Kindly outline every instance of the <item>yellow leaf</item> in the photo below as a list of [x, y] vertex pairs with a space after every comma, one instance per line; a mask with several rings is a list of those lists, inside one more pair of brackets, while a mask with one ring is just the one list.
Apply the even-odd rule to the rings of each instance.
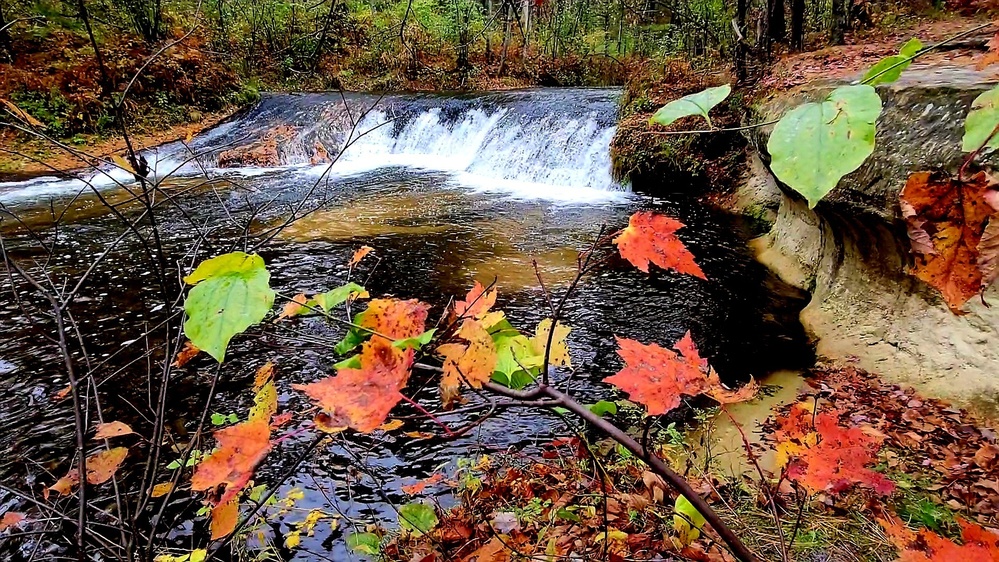
[[111, 158], [115, 165], [124, 170], [134, 174], [136, 173], [134, 169], [129, 162], [122, 157], [118, 155], [112, 155]]
[[300, 524], [300, 529], [305, 530], [308, 536], [313, 536], [316, 524], [322, 519], [329, 516], [324, 512], [317, 509], [312, 509], [307, 515], [305, 520]]
[[44, 123], [43, 123], [20, 108], [12, 102], [2, 98], [0, 98], [0, 102], [5, 106], [10, 113], [20, 120], [26, 122], [32, 127], [45, 128]]
[[267, 362], [256, 371], [253, 389], [255, 393], [260, 391], [265, 385], [267, 383], [273, 379], [274, 365], [272, 362]]
[[260, 419], [269, 420], [277, 410], [277, 392], [273, 380], [268, 379], [257, 392], [254, 398], [254, 405], [250, 410], [248, 420]]
[[607, 540], [610, 542], [625, 542], [628, 538], [628, 534], [622, 531], [611, 528], [606, 531], [597, 535], [594, 539], [595, 544]]
[[296, 530], [290, 532], [285, 535], [284, 546], [289, 549], [293, 549], [300, 545], [300, 531]]
[[165, 483], [156, 484], [153, 488], [151, 492], [151, 497], [158, 498], [166, 495], [171, 492], [174, 488], [174, 484], [171, 482], [163, 482]]
[[[571, 328], [558, 322], [555, 326], [550, 353], [549, 360], [550, 365], [556, 366], [571, 367], [571, 361], [566, 340]], [[547, 318], [540, 322], [536, 330], [536, 334], [531, 340], [532, 346], [538, 355], [543, 356], [545, 352], [546, 346], [550, 333], [552, 325], [552, 320]]]
[[379, 426], [377, 429], [386, 432], [392, 431], [401, 427], [404, 425], [404, 421], [397, 419], [393, 419]]

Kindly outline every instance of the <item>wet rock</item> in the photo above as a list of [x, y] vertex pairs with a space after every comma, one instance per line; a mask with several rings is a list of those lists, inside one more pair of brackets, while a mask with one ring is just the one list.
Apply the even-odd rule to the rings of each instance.
[[[756, 130], [751, 137], [759, 158], [749, 181], [741, 187], [734, 206], [769, 223], [770, 231], [753, 242], [759, 258], [789, 283], [812, 293], [811, 301], [801, 314], [802, 323], [816, 342], [818, 356], [834, 360], [851, 361], [894, 382], [912, 385], [925, 395], [949, 399], [992, 417], [999, 414], [999, 307], [990, 308], [976, 298], [965, 305], [966, 315], [953, 315], [937, 292], [905, 272], [911, 261], [909, 245], [897, 198], [910, 172], [940, 168], [954, 174], [965, 156], [960, 150], [964, 119], [973, 98], [994, 85], [995, 76], [966, 68], [938, 66], [931, 68], [913, 67], [895, 84], [878, 88], [885, 106], [878, 124], [875, 152], [861, 168], [848, 176], [812, 211], [797, 194], [776, 182], [764, 164], [768, 159], [765, 149], [768, 130]], [[756, 119], [769, 121], [800, 102], [819, 97], [836, 84], [812, 84], [762, 104]], [[993, 287], [984, 296], [986, 301], [999, 302], [999, 288]]]
[[286, 145], [292, 142], [297, 135], [297, 131], [292, 127], [287, 125], [280, 125], [267, 132], [262, 138], [249, 144], [237, 147], [221, 152], [218, 157], [218, 166], [222, 168], [245, 167], [273, 167], [278, 166], [282, 163], [280, 145]]

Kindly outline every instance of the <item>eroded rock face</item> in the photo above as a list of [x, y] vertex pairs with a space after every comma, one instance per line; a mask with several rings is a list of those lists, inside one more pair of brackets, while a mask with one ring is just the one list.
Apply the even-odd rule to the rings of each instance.
[[238, 146], [220, 153], [218, 157], [218, 166], [222, 168], [243, 167], [273, 167], [281, 164], [281, 153], [279, 149], [279, 144], [285, 144], [290, 142], [296, 137], [297, 133], [294, 128], [286, 125], [281, 125], [269, 131], [260, 139], [247, 145]]
[[[816, 341], [818, 355], [835, 361], [851, 361], [894, 382], [910, 384], [927, 395], [948, 399], [991, 417], [999, 416], [999, 306], [991, 308], [974, 298], [965, 305], [966, 315], [953, 315], [936, 291], [905, 272], [912, 258], [897, 198], [910, 172], [940, 168], [954, 174], [965, 158], [960, 148], [964, 119], [973, 98], [994, 85], [995, 76], [960, 67], [937, 67], [907, 70], [900, 82], [878, 89], [884, 101], [874, 155], [857, 171], [843, 179], [834, 191], [812, 211], [799, 196], [779, 186], [760, 161], [751, 179], [741, 189], [736, 203], [744, 211], [772, 219], [771, 231], [754, 242], [759, 258], [788, 282], [813, 294], [801, 317], [802, 323]], [[831, 88], [827, 83], [772, 100], [761, 108], [761, 119], [778, 118], [784, 109]], [[758, 131], [753, 141], [765, 162], [765, 142], [769, 131]], [[993, 287], [983, 296], [986, 302], [999, 303], [999, 288]]]

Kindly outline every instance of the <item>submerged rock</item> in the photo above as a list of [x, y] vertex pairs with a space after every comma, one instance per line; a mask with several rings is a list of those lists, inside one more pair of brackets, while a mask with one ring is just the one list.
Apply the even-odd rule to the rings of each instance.
[[[937, 291], [906, 273], [911, 261], [910, 246], [899, 205], [899, 193], [912, 171], [941, 169], [954, 175], [965, 157], [961, 150], [964, 119], [974, 97], [995, 85], [996, 75], [963, 67], [938, 65], [908, 70], [899, 82], [878, 88], [885, 105], [879, 121], [875, 152], [860, 169], [846, 177], [813, 211], [802, 198], [775, 180], [765, 167], [767, 130], [754, 131], [752, 139], [758, 154], [751, 176], [737, 193], [735, 207], [770, 224], [770, 230], [754, 242], [759, 259], [789, 283], [812, 293], [811, 301], [801, 314], [802, 323], [816, 342], [819, 357], [853, 362], [894, 382], [910, 384], [924, 394], [948, 399], [992, 417], [999, 413], [999, 307], [991, 308], [985, 302], [999, 302], [999, 288], [995, 287], [964, 305], [965, 315], [953, 315]], [[836, 85], [827, 83], [811, 85], [776, 97], [759, 107], [758, 121], [771, 121], [798, 103], [816, 98]]]

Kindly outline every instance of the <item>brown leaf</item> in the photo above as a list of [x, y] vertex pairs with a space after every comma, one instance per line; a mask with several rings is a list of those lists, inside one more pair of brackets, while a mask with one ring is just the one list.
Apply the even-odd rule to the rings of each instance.
[[983, 278], [978, 266], [979, 246], [988, 218], [994, 211], [984, 198], [991, 182], [983, 171], [967, 181], [960, 181], [940, 173], [918, 172], [910, 176], [900, 195], [900, 201], [906, 211], [905, 220], [910, 229], [923, 230], [929, 235], [933, 251], [929, 253], [924, 240], [914, 239], [915, 263], [911, 273], [939, 291], [952, 311], [959, 314], [964, 303], [981, 290]]
[[19, 512], [7, 511], [0, 520], [0, 532], [3, 532], [9, 528], [17, 526], [26, 519], [25, 514]]
[[94, 485], [101, 484], [109, 480], [118, 469], [128, 453], [128, 448], [124, 447], [118, 447], [105, 450], [90, 456], [86, 461], [87, 482]]
[[184, 366], [192, 359], [200, 353], [200, 349], [195, 346], [192, 342], [186, 341], [184, 346], [177, 356], [174, 362], [171, 366], [179, 368]]
[[977, 70], [982, 70], [987, 67], [998, 62], [999, 62], [999, 32], [997, 32], [987, 43], [988, 50], [979, 60], [976, 64]]
[[107, 439], [135, 433], [127, 424], [119, 421], [110, 422], [98, 424], [96, 428], [96, 433], [93, 439]]
[[995, 464], [996, 458], [999, 457], [999, 448], [991, 444], [985, 444], [980, 447], [974, 456], [974, 461], [977, 466], [983, 469], [988, 470], [992, 468]]
[[978, 252], [977, 266], [982, 276], [981, 287], [983, 291], [992, 285], [999, 276], [999, 215], [993, 215], [989, 220], [977, 248]]

